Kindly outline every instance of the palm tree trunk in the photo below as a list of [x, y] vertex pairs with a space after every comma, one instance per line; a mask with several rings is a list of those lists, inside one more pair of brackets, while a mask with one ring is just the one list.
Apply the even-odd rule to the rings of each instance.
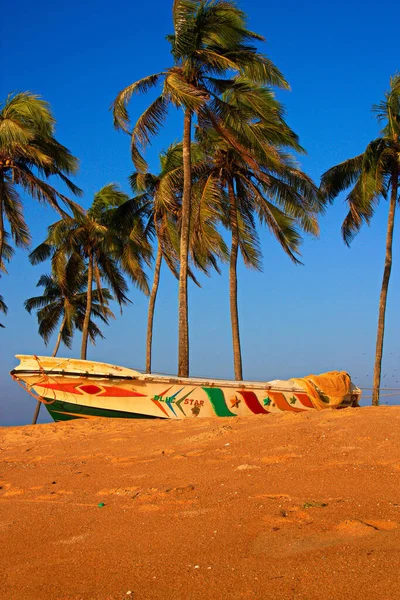
[[52, 354], [52, 357], [55, 357], [57, 354], [61, 341], [62, 334], [66, 323], [67, 317], [67, 315], [65, 314], [59, 331], [55, 347]]
[[392, 249], [393, 235], [398, 188], [398, 170], [396, 167], [392, 175], [391, 190], [391, 195], [389, 211], [386, 241], [386, 249], [384, 270], [380, 297], [376, 349], [372, 401], [372, 405], [379, 405], [382, 360], [386, 309], [387, 295], [392, 264]]
[[[56, 356], [60, 345], [62, 333], [65, 326], [66, 321], [67, 317], [65, 314], [58, 334], [56, 344], [53, 353], [52, 352], [52, 357]], [[42, 403], [40, 400], [37, 403], [35, 411], [32, 422], [33, 426], [34, 425], [38, 422], [37, 421]]]
[[188, 296], [187, 292], [188, 276], [188, 259], [190, 220], [191, 198], [191, 129], [192, 115], [190, 111], [186, 109], [184, 119], [183, 154], [183, 170], [184, 174], [181, 224], [180, 255], [179, 290], [178, 302], [179, 306], [178, 347], [178, 376], [183, 377], [189, 377], [189, 345], [188, 322]]
[[160, 243], [158, 243], [153, 282], [149, 300], [146, 343], [146, 373], [151, 373], [152, 353], [152, 347], [153, 325], [155, 304], [159, 285], [160, 272], [162, 261], [162, 249]]
[[93, 275], [93, 264], [94, 260], [93, 255], [90, 251], [88, 265], [88, 274], [87, 297], [86, 309], [82, 331], [81, 359], [86, 360], [87, 354], [87, 348], [89, 331], [89, 327], [92, 308], [92, 297]]
[[3, 211], [4, 209], [4, 179], [3, 172], [1, 169], [0, 174], [0, 278], [1, 276], [1, 268], [3, 256], [4, 229]]
[[228, 186], [230, 205], [230, 222], [232, 234], [232, 238], [230, 258], [229, 276], [230, 298], [230, 309], [232, 334], [235, 380], [243, 380], [242, 369], [242, 363], [240, 337], [237, 295], [237, 264], [239, 243], [238, 234], [237, 209], [236, 204], [235, 194], [232, 181], [229, 179]]

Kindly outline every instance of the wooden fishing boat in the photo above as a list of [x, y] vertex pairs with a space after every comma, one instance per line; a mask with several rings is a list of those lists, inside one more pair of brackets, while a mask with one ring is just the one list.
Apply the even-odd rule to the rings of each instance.
[[73, 359], [46, 357], [31, 355], [16, 355], [20, 362], [10, 375], [33, 396], [42, 401], [55, 422], [77, 418], [107, 417], [120, 418], [151, 418], [178, 419], [200, 417], [228, 417], [275, 413], [282, 411], [300, 412], [316, 409], [358, 406], [361, 390], [352, 383], [349, 376], [343, 372], [331, 372], [319, 376], [313, 375], [304, 378], [263, 382], [235, 381], [171, 376], [143, 373], [127, 368], [104, 363]]

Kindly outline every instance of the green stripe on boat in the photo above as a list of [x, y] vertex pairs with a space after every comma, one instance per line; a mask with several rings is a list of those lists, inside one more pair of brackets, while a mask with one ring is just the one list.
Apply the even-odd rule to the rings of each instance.
[[115, 418], [146, 419], [157, 418], [157, 417], [141, 414], [116, 410], [98, 408], [60, 401], [51, 402], [52, 399], [48, 398], [47, 401], [52, 403], [50, 404], [45, 404], [47, 409], [54, 421], [63, 421], [80, 418], [100, 417]]
[[237, 416], [236, 414], [231, 412], [228, 408], [226, 404], [223, 392], [220, 388], [215, 388], [203, 387], [203, 389], [206, 393], [212, 405], [217, 416], [222, 417]]

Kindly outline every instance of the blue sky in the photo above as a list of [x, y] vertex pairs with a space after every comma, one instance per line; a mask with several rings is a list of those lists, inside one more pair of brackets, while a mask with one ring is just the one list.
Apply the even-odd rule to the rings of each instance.
[[[128, 138], [114, 131], [109, 106], [118, 91], [135, 80], [172, 64], [165, 35], [171, 32], [171, 1], [133, 2], [114, 0], [113, 4], [93, 0], [64, 2], [43, 0], [38, 4], [22, 0], [7, 6], [7, 19], [0, 24], [1, 51], [0, 99], [12, 91], [28, 90], [38, 93], [50, 102], [57, 120], [57, 138], [81, 159], [81, 167], [76, 182], [85, 190], [83, 205], [89, 206], [94, 192], [108, 182], [118, 182], [128, 192], [127, 177], [132, 170]], [[383, 266], [387, 203], [381, 203], [372, 226], [360, 232], [349, 250], [340, 239], [340, 225], [347, 211], [341, 196], [322, 218], [320, 240], [305, 240], [302, 251], [304, 267], [294, 267], [265, 230], [262, 235], [264, 273], [249, 272], [239, 265], [239, 304], [245, 378], [252, 379], [283, 378], [334, 369], [348, 370], [357, 384], [368, 387], [372, 380], [378, 300]], [[389, 84], [389, 77], [400, 69], [397, 20], [388, 16], [397, 14], [397, 2], [389, 0], [381, 12], [372, 1], [301, 2], [269, 3], [259, 0], [241, 0], [240, 5], [249, 15], [249, 27], [268, 38], [262, 50], [277, 64], [291, 84], [292, 91], [278, 93], [287, 108], [287, 117], [308, 153], [300, 165], [316, 182], [327, 168], [359, 153], [380, 131], [371, 113], [371, 105], [380, 101]], [[35, 283], [48, 266], [30, 267], [26, 252], [18, 252], [1, 284], [0, 291], [10, 308], [5, 330], [0, 331], [0, 425], [29, 423], [34, 401], [12, 382], [7, 372], [17, 364], [15, 353], [42, 354], [52, 351], [52, 342], [47, 351], [37, 332], [36, 318], [25, 313], [22, 301], [36, 293]], [[191, 373], [222, 377], [233, 377], [227, 271], [223, 268], [222, 276], [200, 277], [202, 289], [190, 288]], [[131, 296], [133, 303], [105, 332], [107, 339], [88, 349], [90, 359], [143, 368], [147, 299], [133, 288]], [[154, 368], [163, 372], [176, 372], [177, 340], [177, 283], [164, 269], [155, 321], [154, 346]], [[395, 230], [394, 262], [389, 296], [383, 370], [387, 387], [400, 387], [400, 345], [398, 312], [400, 284], [398, 229]], [[182, 136], [182, 114], [173, 111], [162, 133], [154, 142], [147, 155], [152, 169], [157, 169], [157, 152]], [[57, 218], [53, 212], [26, 199], [26, 217], [32, 231], [33, 247], [44, 238], [47, 226]], [[133, 119], [147, 104], [148, 98], [135, 99], [130, 106]], [[80, 355], [78, 338], [71, 352], [63, 348], [60, 355]]]

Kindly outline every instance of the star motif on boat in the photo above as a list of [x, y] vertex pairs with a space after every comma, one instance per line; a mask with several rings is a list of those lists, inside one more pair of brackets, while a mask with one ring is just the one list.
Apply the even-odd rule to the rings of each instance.
[[231, 408], [238, 408], [240, 404], [241, 400], [236, 397], [238, 396], [235, 395], [233, 396], [232, 396], [230, 400], [231, 404]]
[[268, 396], [267, 398], [265, 398], [263, 402], [264, 402], [264, 406], [269, 406], [271, 404], [271, 400]]
[[294, 404], [298, 401], [297, 400], [294, 396], [291, 398], [290, 399], [290, 404]]

